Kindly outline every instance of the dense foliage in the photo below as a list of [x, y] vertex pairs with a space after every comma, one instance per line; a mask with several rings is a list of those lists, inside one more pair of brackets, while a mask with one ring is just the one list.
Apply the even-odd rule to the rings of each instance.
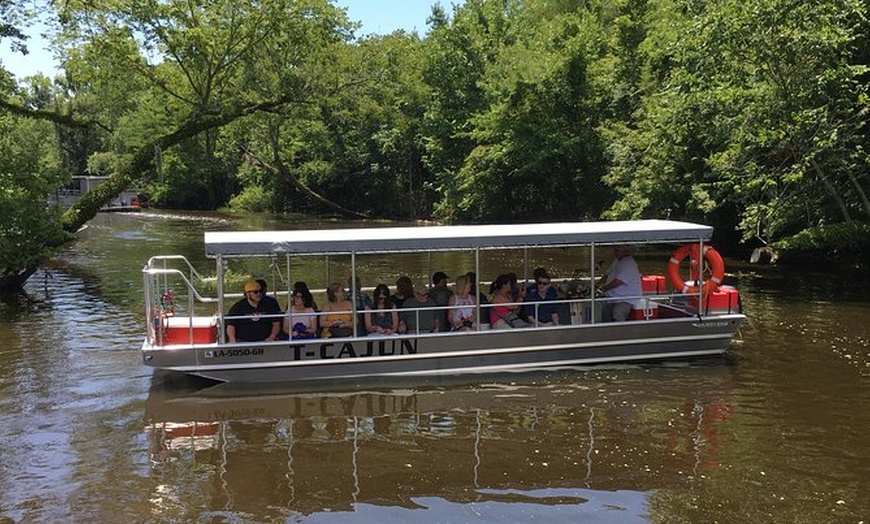
[[[139, 186], [160, 206], [211, 209], [224, 206], [276, 212], [292, 211], [392, 218], [495, 222], [654, 217], [687, 218], [710, 223], [758, 244], [783, 241], [813, 228], [870, 221], [867, 123], [868, 39], [866, 2], [855, 0], [595, 0], [468, 0], [448, 11], [434, 4], [426, 34], [355, 35], [356, 25], [329, 0], [264, 0], [260, 2], [155, 0], [45, 0], [56, 18], [55, 42], [64, 61], [62, 77], [17, 79], [0, 74], [0, 115], [5, 133], [43, 144], [31, 162], [3, 162], [2, 198], [39, 208], [57, 173], [93, 172], [113, 175], [109, 183], [64, 215], [61, 225], [72, 232], [123, 188]], [[24, 10], [0, 0], [0, 41], [21, 48]], [[37, 236], [45, 246], [56, 240], [49, 228]], [[22, 190], [20, 179], [41, 181]]]
[[66, 238], [60, 224], [58, 211], [46, 206], [46, 196], [63, 182], [63, 177], [54, 166], [52, 142], [43, 140], [46, 134], [51, 132], [51, 125], [44, 122], [21, 120], [16, 117], [0, 114], [0, 165], [5, 168], [0, 173], [0, 288], [18, 287], [52, 252], [52, 248]]
[[849, 264], [858, 259], [863, 260], [870, 252], [870, 225], [866, 222], [851, 222], [819, 226], [806, 229], [792, 236], [777, 242], [775, 246], [790, 256], [803, 258], [830, 259]]

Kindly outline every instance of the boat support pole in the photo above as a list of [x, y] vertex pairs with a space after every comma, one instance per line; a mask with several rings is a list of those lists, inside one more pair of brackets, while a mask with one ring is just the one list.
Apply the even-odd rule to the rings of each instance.
[[480, 266], [480, 248], [475, 246], [475, 280], [474, 285], [476, 296], [473, 297], [475, 301], [476, 307], [477, 330], [480, 331], [482, 322], [481, 313], [481, 307], [479, 298], [481, 292], [479, 283], [481, 279]]
[[431, 289], [434, 283], [431, 281], [431, 277], [433, 274], [432, 255], [432, 251], [427, 251], [427, 273], [426, 277], [427, 285], [427, 289]]
[[523, 280], [524, 278], [523, 287], [527, 286], [529, 283], [529, 262], [528, 247], [523, 247]]
[[[704, 240], [699, 238], [698, 273], [696, 285], [698, 290], [698, 308], [697, 315], [699, 320], [701, 320], [703, 316], [704, 304], [703, 296], [704, 276]], [[691, 270], [691, 254], [690, 257], [690, 272]]]
[[226, 340], [224, 320], [224, 270], [223, 272], [224, 266], [222, 255], [218, 253], [216, 260], [216, 278], [218, 305], [217, 304], [218, 326], [218, 337], [220, 344], [225, 344]]
[[352, 250], [351, 255], [351, 296], [353, 316], [353, 320], [352, 324], [353, 328], [353, 336], [358, 338], [358, 322], [359, 316], [357, 312], [358, 303], [357, 298], [357, 281], [356, 252]]
[[[145, 270], [143, 273], [143, 280], [145, 296], [145, 330], [149, 343], [155, 343], [158, 334], [155, 326], [154, 325], [154, 319], [160, 317], [155, 317], [153, 306], [155, 300], [153, 286], [153, 275], [148, 272], [149, 266], [146, 265]], [[154, 335], [152, 339], [152, 331]]]
[[596, 278], [595, 251], [596, 244], [593, 242], [590, 246], [590, 262], [589, 266], [590, 270], [590, 291], [591, 289], [590, 298], [590, 323], [594, 324], [596, 317], [596, 292], [595, 294], [596, 286]]
[[287, 281], [285, 282], [287, 290], [287, 310], [289, 311], [293, 304], [293, 270], [292, 264], [290, 260], [290, 253], [287, 253]]

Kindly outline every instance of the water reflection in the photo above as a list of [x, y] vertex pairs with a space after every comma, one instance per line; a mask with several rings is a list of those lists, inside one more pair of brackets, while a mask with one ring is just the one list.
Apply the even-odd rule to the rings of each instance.
[[[153, 500], [165, 501], [171, 492], [211, 493], [207, 505], [256, 519], [272, 518], [262, 510], [268, 507], [283, 514], [310, 515], [326, 512], [355, 512], [368, 505], [407, 509], [429, 507], [423, 500], [438, 500], [437, 505], [528, 504], [576, 515], [605, 511], [645, 523], [646, 495], [659, 488], [681, 486], [718, 467], [719, 434], [732, 416], [730, 369], [719, 361], [719, 365], [678, 369], [666, 368], [551, 372], [483, 383], [402, 390], [301, 393], [217, 387], [200, 391], [173, 391], [157, 378], [144, 408], [153, 470], [163, 481]], [[649, 379], [659, 384], [653, 396], [648, 390]]]

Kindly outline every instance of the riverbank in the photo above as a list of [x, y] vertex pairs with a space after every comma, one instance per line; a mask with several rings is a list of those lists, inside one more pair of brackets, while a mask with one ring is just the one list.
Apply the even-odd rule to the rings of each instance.
[[863, 222], [851, 222], [851, 223], [822, 226], [807, 229], [797, 234], [769, 245], [755, 248], [748, 259], [753, 263], [795, 266], [815, 270], [821, 267], [829, 267], [832, 271], [853, 270], [865, 270], [870, 249], [870, 224]]

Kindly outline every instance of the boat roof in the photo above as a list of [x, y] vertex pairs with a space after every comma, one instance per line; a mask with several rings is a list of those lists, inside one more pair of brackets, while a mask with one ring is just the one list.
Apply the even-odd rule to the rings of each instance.
[[205, 232], [206, 255], [212, 257], [250, 256], [280, 254], [297, 254], [301, 255], [430, 251], [561, 246], [599, 244], [623, 244], [709, 241], [714, 233], [711, 226], [679, 221], [659, 220], [575, 222], [518, 224], [428, 226], [266, 231]]

